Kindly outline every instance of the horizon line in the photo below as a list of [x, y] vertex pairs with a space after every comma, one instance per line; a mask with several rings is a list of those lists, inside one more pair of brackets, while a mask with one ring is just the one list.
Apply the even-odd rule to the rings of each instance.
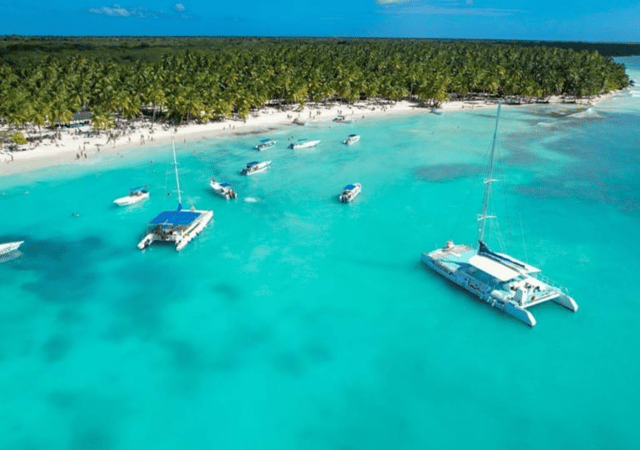
[[0, 35], [0, 39], [23, 38], [39, 39], [44, 38], [73, 39], [99, 38], [102, 39], [147, 39], [151, 38], [204, 39], [320, 39], [361, 40], [420, 40], [443, 41], [489, 41], [512, 42], [578, 43], [601, 44], [609, 44], [640, 45], [640, 41], [603, 41], [548, 39], [517, 39], [495, 38], [482, 38], [466, 37], [462, 38], [446, 37], [380, 37], [334, 36], [295, 36], [273, 35], [267, 36], [245, 35], [31, 35], [12, 34], [8, 35]]

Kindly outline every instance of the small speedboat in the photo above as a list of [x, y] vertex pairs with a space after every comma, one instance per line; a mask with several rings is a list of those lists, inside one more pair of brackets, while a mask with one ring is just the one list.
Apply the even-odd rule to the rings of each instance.
[[5, 255], [17, 250], [24, 242], [25, 241], [15, 241], [17, 242], [12, 242], [4, 243], [0, 244], [0, 256]]
[[257, 162], [259, 161], [253, 161], [248, 163], [247, 163], [246, 167], [241, 170], [239, 174], [246, 175], [251, 175], [263, 172], [267, 170], [271, 163], [271, 161]]
[[302, 149], [314, 147], [320, 143], [322, 141], [318, 140], [299, 139], [299, 140], [294, 143], [289, 144], [289, 148], [294, 149]]
[[126, 206], [134, 204], [142, 201], [149, 198], [149, 193], [147, 189], [137, 187], [130, 189], [129, 195], [114, 200], [114, 203], [119, 206]]
[[339, 196], [339, 200], [343, 203], [349, 203], [357, 197], [361, 191], [361, 183], [353, 183], [355, 184], [350, 184], [344, 187], [343, 192]]
[[355, 143], [359, 141], [360, 139], [360, 135], [356, 134], [350, 134], [347, 139], [342, 142], [346, 145], [350, 145]]
[[237, 199], [237, 193], [231, 188], [230, 184], [226, 182], [220, 183], [213, 179], [210, 182], [211, 188], [219, 195], [224, 198], [229, 199]]
[[343, 115], [339, 115], [333, 119], [333, 122], [340, 123], [350, 123], [353, 121], [349, 119], [348, 119]]
[[269, 139], [262, 139], [259, 144], [254, 147], [259, 151], [267, 150], [268, 149], [274, 147], [277, 141]]

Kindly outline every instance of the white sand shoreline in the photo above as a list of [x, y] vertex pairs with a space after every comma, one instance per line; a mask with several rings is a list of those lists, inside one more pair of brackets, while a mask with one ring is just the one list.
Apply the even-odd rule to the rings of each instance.
[[[348, 119], [357, 119], [394, 116], [399, 114], [459, 111], [496, 107], [496, 100], [458, 101], [445, 102], [439, 109], [421, 107], [416, 103], [405, 101], [386, 103], [371, 101], [361, 102], [351, 105], [334, 103], [326, 106], [319, 104], [307, 104], [302, 112], [297, 112], [294, 105], [286, 110], [267, 107], [253, 113], [245, 120], [231, 119], [203, 124], [194, 124], [182, 125], [174, 128], [174, 137], [177, 143], [186, 143], [204, 137], [208, 138], [228, 135], [266, 132], [270, 129], [288, 126], [299, 126], [292, 123], [295, 118], [305, 121], [329, 121], [339, 115], [343, 115]], [[119, 155], [123, 157], [170, 141], [172, 133], [171, 128], [164, 124], [140, 120], [135, 122], [136, 130], [130, 130], [114, 142], [104, 132], [97, 136], [85, 137], [92, 129], [90, 125], [62, 131], [61, 138], [54, 141], [47, 139], [40, 143], [23, 146], [27, 150], [10, 152], [6, 151], [0, 152], [0, 177], [29, 172], [50, 167], [73, 164], [96, 159], [101, 155]], [[612, 93], [589, 99], [581, 99], [574, 103], [585, 105], [591, 105], [612, 97]], [[551, 97], [548, 104], [569, 103], [566, 99], [559, 97]], [[514, 106], [529, 106], [530, 102]]]

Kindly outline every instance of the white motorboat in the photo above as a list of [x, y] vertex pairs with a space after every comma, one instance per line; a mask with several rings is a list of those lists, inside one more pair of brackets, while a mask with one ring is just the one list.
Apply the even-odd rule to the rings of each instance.
[[333, 122], [340, 123], [352, 123], [352, 120], [348, 119], [343, 115], [339, 115], [333, 119]]
[[17, 250], [24, 242], [25, 241], [14, 241], [16, 242], [12, 242], [4, 243], [0, 244], [0, 256], [5, 255], [6, 255]]
[[353, 183], [355, 184], [350, 184], [344, 187], [342, 193], [338, 196], [339, 200], [343, 203], [349, 203], [353, 201], [360, 193], [362, 188], [360, 183]]
[[489, 167], [486, 179], [482, 212], [479, 218], [481, 222], [477, 249], [464, 245], [456, 245], [449, 240], [444, 247], [422, 254], [421, 260], [432, 270], [463, 288], [480, 299], [532, 327], [536, 325], [536, 320], [528, 308], [549, 301], [557, 303], [574, 312], [578, 310], [578, 305], [565, 288], [556, 286], [536, 273], [541, 270], [505, 254], [491, 251], [484, 242], [486, 220], [495, 216], [488, 215], [488, 207], [491, 190], [493, 171], [500, 105], [498, 104], [496, 123], [491, 150]]
[[355, 143], [359, 141], [360, 139], [360, 135], [356, 134], [350, 134], [347, 139], [342, 142], [346, 145], [350, 145]]
[[268, 149], [274, 147], [277, 142], [277, 141], [269, 139], [262, 139], [259, 144], [254, 147], [259, 151], [263, 151]]
[[289, 148], [294, 149], [303, 149], [315, 147], [317, 145], [322, 141], [319, 140], [300, 139], [294, 143], [289, 144]]
[[126, 206], [138, 203], [149, 198], [150, 194], [149, 194], [148, 190], [140, 187], [130, 189], [129, 195], [114, 200], [114, 203], [119, 206]]
[[246, 175], [251, 175], [259, 173], [266, 171], [269, 167], [272, 161], [257, 162], [259, 161], [253, 161], [248, 163], [247, 163], [246, 167], [241, 170], [239, 174]]
[[178, 196], [178, 208], [174, 211], [164, 211], [150, 221], [148, 225], [146, 234], [137, 245], [140, 250], [144, 249], [155, 242], [171, 242], [175, 244], [176, 251], [180, 251], [198, 235], [208, 224], [213, 218], [213, 210], [197, 210], [193, 207], [188, 212], [182, 209], [181, 193], [178, 173], [175, 149], [175, 143], [173, 143], [173, 153], [174, 167]]
[[210, 187], [219, 195], [224, 198], [229, 199], [233, 199], [237, 198], [236, 192], [231, 188], [230, 184], [226, 182], [220, 183], [213, 179], [210, 182]]

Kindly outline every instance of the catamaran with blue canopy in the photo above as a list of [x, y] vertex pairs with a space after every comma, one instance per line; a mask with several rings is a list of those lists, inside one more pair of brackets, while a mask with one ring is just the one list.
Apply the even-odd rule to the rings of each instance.
[[175, 144], [173, 144], [173, 152], [174, 166], [178, 196], [178, 208], [173, 211], [163, 211], [151, 220], [148, 225], [146, 234], [138, 244], [138, 248], [141, 250], [146, 248], [155, 242], [171, 242], [175, 243], [176, 251], [180, 251], [198, 235], [207, 225], [213, 218], [213, 210], [197, 210], [193, 208], [187, 211], [182, 209], [182, 204], [179, 180], [175, 150]]

